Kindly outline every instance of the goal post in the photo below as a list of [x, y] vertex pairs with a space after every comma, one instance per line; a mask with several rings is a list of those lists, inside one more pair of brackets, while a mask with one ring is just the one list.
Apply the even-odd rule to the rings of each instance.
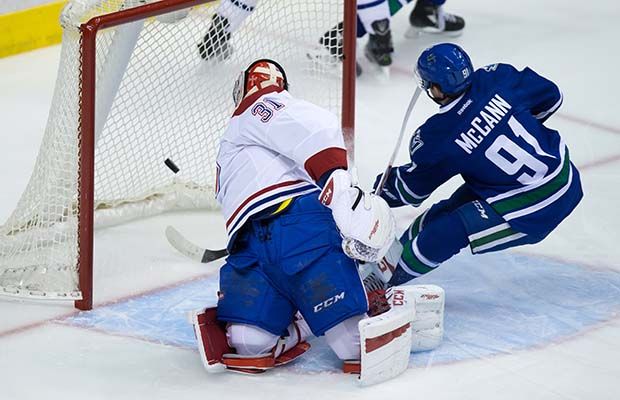
[[[259, 0], [256, 8], [240, 27], [229, 35], [230, 54], [212, 59], [202, 60], [197, 46], [214, 23], [220, 2], [211, 0], [71, 0], [60, 18], [64, 29], [60, 66], [47, 127], [31, 179], [15, 210], [0, 230], [0, 294], [27, 298], [73, 300], [77, 309], [88, 310], [93, 306], [93, 243], [95, 227], [107, 226], [171, 210], [217, 207], [214, 199], [215, 159], [219, 139], [234, 108], [231, 95], [235, 76], [255, 58], [272, 57], [286, 68], [293, 95], [314, 102], [340, 115], [346, 144], [352, 156], [354, 127], [356, 2], [347, 0]], [[320, 40], [340, 22], [344, 22], [337, 41]], [[163, 165], [168, 156], [180, 166], [177, 175]]]

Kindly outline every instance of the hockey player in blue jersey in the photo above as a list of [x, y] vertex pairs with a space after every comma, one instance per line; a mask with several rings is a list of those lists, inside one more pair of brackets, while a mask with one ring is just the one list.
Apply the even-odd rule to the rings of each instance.
[[562, 104], [562, 95], [558, 87], [529, 68], [520, 71], [507, 64], [493, 64], [474, 71], [470, 58], [463, 49], [454, 44], [444, 43], [427, 48], [419, 57], [416, 70], [420, 85], [440, 107], [438, 113], [430, 118], [415, 131], [409, 145], [411, 162], [391, 170], [381, 194], [391, 207], [418, 206], [441, 185], [455, 175], [460, 175], [465, 182], [449, 198], [434, 205], [417, 217], [401, 238], [402, 252], [388, 285], [398, 285], [432, 271], [439, 265], [469, 245], [474, 255], [541, 241], [565, 219], [578, 204], [583, 195], [578, 170], [571, 162], [569, 150], [558, 132], [547, 126], [547, 120]]

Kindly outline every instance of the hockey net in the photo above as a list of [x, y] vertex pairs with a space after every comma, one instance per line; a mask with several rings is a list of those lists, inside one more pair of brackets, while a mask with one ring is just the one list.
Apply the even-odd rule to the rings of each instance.
[[[214, 209], [215, 160], [219, 139], [233, 111], [232, 88], [237, 74], [253, 60], [266, 57], [276, 59], [286, 70], [292, 94], [327, 108], [341, 116], [347, 132], [352, 130], [354, 56], [344, 63], [332, 54], [342, 54], [343, 41], [331, 40], [319, 44], [320, 38], [345, 18], [345, 0], [260, 0], [255, 10], [231, 36], [227, 53], [221, 52], [207, 60], [200, 57], [198, 46], [213, 23], [214, 14], [222, 4], [208, 0], [71, 0], [62, 12], [61, 21], [64, 30], [59, 70], [46, 130], [31, 178], [15, 210], [0, 230], [0, 294], [35, 298], [75, 300], [78, 308], [89, 309], [92, 305], [92, 237], [94, 228], [120, 223], [170, 210], [203, 208]], [[347, 49], [354, 48], [354, 31], [345, 23]], [[347, 5], [346, 18], [355, 21], [354, 1]], [[180, 169], [176, 174], [163, 163], [170, 158]], [[244, 4], [235, 0], [222, 0], [234, 5]]]

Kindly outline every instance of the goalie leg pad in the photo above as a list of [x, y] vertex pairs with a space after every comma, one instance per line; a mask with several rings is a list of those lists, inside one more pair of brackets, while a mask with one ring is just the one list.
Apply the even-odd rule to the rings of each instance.
[[247, 356], [240, 355], [232, 353], [223, 355], [222, 362], [228, 369], [237, 372], [252, 374], [262, 373], [269, 369], [287, 364], [293, 361], [310, 349], [310, 344], [306, 342], [300, 342], [290, 349], [283, 352], [278, 357], [274, 356], [278, 348], [283, 348], [285, 343], [281, 342], [269, 353]]
[[192, 312], [189, 316], [190, 321], [193, 325], [202, 362], [206, 370], [211, 373], [220, 372], [224, 371], [225, 367], [221, 362], [223, 355], [232, 352], [231, 348], [228, 344], [225, 325], [217, 320], [217, 307], [212, 307]]
[[244, 324], [230, 324], [228, 328], [229, 343], [237, 350], [237, 354], [224, 354], [222, 361], [227, 368], [237, 372], [252, 373], [260, 373], [272, 368], [290, 363], [309, 350], [310, 346], [305, 340], [310, 334], [309, 328], [299, 313], [295, 317], [295, 321], [287, 328], [288, 334], [282, 337], [277, 336], [258, 327]]
[[412, 344], [411, 351], [414, 352], [431, 350], [436, 348], [441, 344], [443, 337], [444, 325], [445, 292], [441, 287], [434, 285], [413, 285], [409, 286], [396, 286], [389, 291], [388, 300], [394, 308], [404, 307], [415, 310], [412, 314]]
[[[309, 330], [304, 324], [303, 320], [295, 321], [288, 329], [289, 335], [281, 338], [257, 327], [244, 324], [232, 324], [226, 329], [225, 324], [217, 320], [217, 308], [213, 307], [192, 312], [189, 317], [195, 332], [202, 361], [207, 372], [214, 373], [223, 371], [227, 369], [232, 371], [253, 374], [260, 373], [277, 366], [286, 364], [296, 359], [309, 349], [310, 345], [304, 341]], [[231, 344], [239, 348], [243, 354], [237, 354]]]
[[359, 361], [360, 355], [360, 339], [358, 325], [360, 320], [365, 319], [367, 315], [363, 314], [346, 319], [325, 332], [326, 342], [338, 357], [339, 359], [344, 360], [354, 359]]
[[[359, 379], [361, 384], [365, 386], [382, 382], [402, 374], [408, 368], [410, 350], [412, 342], [412, 329], [411, 324], [412, 316], [415, 312], [413, 307], [406, 306], [396, 307], [384, 313], [371, 318], [365, 319], [359, 322], [360, 339], [361, 345], [360, 375]], [[354, 371], [354, 364], [346, 363], [345, 370]]]
[[[287, 364], [293, 361], [310, 349], [310, 344], [304, 341], [295, 344], [292, 348], [285, 350], [287, 346], [285, 339], [281, 338], [271, 352], [257, 355], [241, 355], [232, 353], [223, 355], [222, 362], [228, 369], [234, 372], [238, 372], [250, 374], [255, 374], [264, 372], [269, 369]], [[276, 356], [279, 352], [280, 355]]]
[[388, 289], [387, 297], [392, 309], [374, 317], [361, 320], [359, 324], [361, 351], [361, 359], [358, 365], [355, 361], [346, 361], [343, 370], [350, 373], [355, 373], [359, 371], [361, 385], [370, 385], [390, 379], [403, 373], [408, 367], [410, 352], [435, 349], [441, 342], [443, 335], [443, 321], [445, 298], [445, 291], [437, 285], [416, 285], [414, 286], [401, 286]]

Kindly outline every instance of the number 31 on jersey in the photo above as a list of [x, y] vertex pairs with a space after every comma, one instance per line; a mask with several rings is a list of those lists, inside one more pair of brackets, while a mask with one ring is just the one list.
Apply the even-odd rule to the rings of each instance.
[[275, 112], [280, 110], [286, 106], [270, 98], [264, 98], [262, 101], [258, 102], [252, 107], [251, 111], [252, 115], [257, 116], [261, 122], [266, 123], [272, 118]]

